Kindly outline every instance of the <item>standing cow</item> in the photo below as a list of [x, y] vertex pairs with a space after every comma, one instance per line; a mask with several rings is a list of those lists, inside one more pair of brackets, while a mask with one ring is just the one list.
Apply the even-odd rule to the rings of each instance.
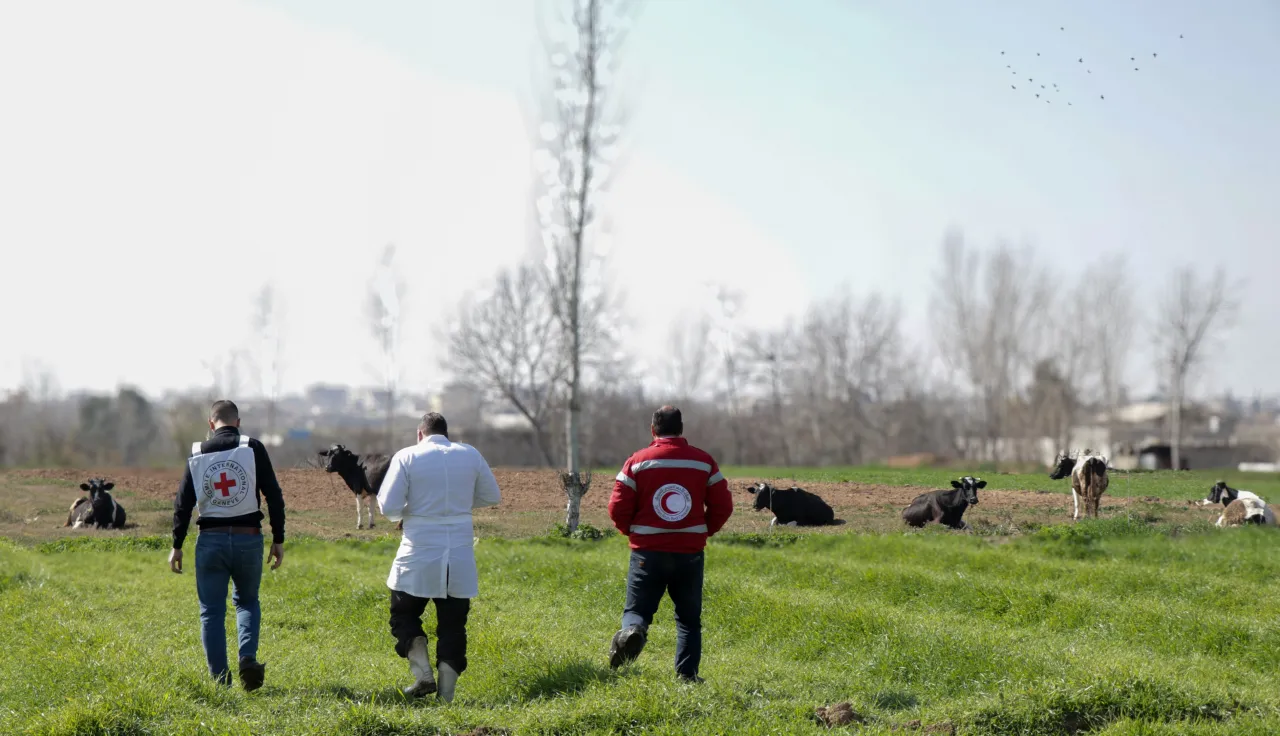
[[1086, 515], [1098, 518], [1099, 512], [1100, 498], [1109, 486], [1106, 457], [1094, 454], [1087, 449], [1074, 458], [1064, 451], [1059, 452], [1054, 462], [1054, 469], [1050, 474], [1050, 479], [1059, 480], [1070, 474], [1074, 508], [1073, 520], [1078, 520], [1080, 513], [1080, 506], [1083, 499]]
[[933, 521], [956, 530], [968, 530], [971, 526], [961, 517], [969, 506], [978, 504], [978, 489], [986, 487], [986, 481], [970, 476], [966, 476], [958, 480], [951, 480], [952, 490], [937, 490], [917, 495], [900, 514], [907, 525], [920, 528]]
[[357, 513], [357, 529], [362, 529], [362, 503], [367, 508], [369, 529], [374, 529], [374, 505], [378, 491], [388, 471], [390, 458], [382, 454], [373, 454], [357, 455], [340, 444], [335, 444], [328, 450], [317, 452], [324, 461], [323, 469], [330, 473], [338, 473], [350, 490], [355, 494]]

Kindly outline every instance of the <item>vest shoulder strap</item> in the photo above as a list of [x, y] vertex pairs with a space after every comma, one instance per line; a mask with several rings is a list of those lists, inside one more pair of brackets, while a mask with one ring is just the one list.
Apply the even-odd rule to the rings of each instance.
[[202, 443], [199, 441], [195, 441], [197, 442], [193, 442], [191, 452], [192, 456], [196, 456], [201, 454], [201, 447]]
[[247, 447], [251, 438], [247, 435], [241, 434], [239, 438], [239, 447]]

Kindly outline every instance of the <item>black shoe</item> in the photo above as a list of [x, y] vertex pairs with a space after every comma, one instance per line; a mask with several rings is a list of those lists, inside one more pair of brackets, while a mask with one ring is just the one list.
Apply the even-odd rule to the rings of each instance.
[[239, 666], [239, 675], [242, 685], [246, 691], [253, 691], [261, 687], [264, 681], [265, 675], [265, 665], [256, 661], [256, 659], [247, 657], [240, 659]]
[[634, 626], [618, 631], [612, 639], [610, 650], [610, 668], [616, 668], [626, 663], [633, 661], [638, 657], [646, 642], [646, 632], [640, 627]]
[[678, 678], [684, 683], [695, 684], [701, 684], [705, 682], [704, 679], [696, 675], [678, 674]]

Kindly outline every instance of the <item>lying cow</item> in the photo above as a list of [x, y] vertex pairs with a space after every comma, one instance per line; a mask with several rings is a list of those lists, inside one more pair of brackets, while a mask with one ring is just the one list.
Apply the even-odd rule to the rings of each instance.
[[78, 529], [93, 526], [99, 529], [114, 528], [124, 528], [126, 516], [124, 508], [117, 503], [108, 491], [115, 487], [113, 483], [101, 478], [92, 478], [87, 482], [80, 485], [81, 490], [88, 491], [88, 496], [77, 499], [70, 508], [67, 522], [63, 525]]
[[966, 476], [958, 480], [951, 480], [952, 490], [937, 490], [917, 495], [900, 514], [907, 525], [919, 528], [933, 521], [956, 530], [970, 530], [970, 525], [961, 517], [969, 506], [978, 504], [977, 490], [986, 486], [986, 481], [970, 476]]
[[388, 471], [390, 458], [382, 454], [373, 454], [357, 455], [340, 444], [335, 444], [328, 450], [321, 451], [317, 454], [325, 461], [323, 467], [326, 472], [339, 474], [351, 491], [355, 494], [357, 511], [357, 529], [362, 529], [362, 500], [368, 512], [368, 528], [374, 529], [374, 511], [373, 506], [379, 489]]
[[1225, 508], [1216, 525], [1220, 527], [1237, 526], [1250, 523], [1259, 524], [1277, 525], [1277, 520], [1273, 510], [1268, 506], [1264, 499], [1249, 491], [1230, 488], [1224, 481], [1218, 481], [1211, 489], [1208, 497], [1202, 501], [1200, 505], [1210, 505], [1222, 503]]
[[822, 498], [815, 494], [794, 486], [785, 490], [776, 489], [767, 483], [762, 482], [748, 487], [748, 493], [754, 495], [754, 510], [758, 512], [766, 509], [771, 510], [774, 516], [770, 523], [771, 528], [779, 524], [793, 526], [818, 526], [835, 524], [834, 511]]

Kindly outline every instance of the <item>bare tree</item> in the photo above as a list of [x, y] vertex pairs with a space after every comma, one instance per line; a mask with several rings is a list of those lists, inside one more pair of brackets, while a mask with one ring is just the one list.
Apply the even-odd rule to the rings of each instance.
[[1052, 294], [1046, 272], [1028, 249], [1017, 253], [1002, 245], [986, 253], [968, 251], [959, 233], [949, 233], [943, 244], [943, 261], [936, 275], [931, 308], [934, 335], [944, 361], [963, 378], [980, 403], [983, 452], [997, 456], [1011, 417], [1013, 398], [1028, 375], [1044, 339], [1045, 318]]
[[258, 360], [260, 387], [263, 398], [267, 401], [266, 424], [266, 435], [273, 435], [276, 430], [276, 416], [280, 379], [281, 311], [279, 302], [272, 284], [266, 283], [261, 289], [255, 301], [255, 310], [253, 318], [253, 326], [259, 342]]
[[614, 90], [618, 59], [628, 23], [628, 4], [619, 0], [565, 0], [571, 10], [555, 25], [547, 47], [552, 70], [548, 96], [539, 130], [542, 140], [537, 159], [544, 191], [537, 201], [553, 309], [563, 336], [567, 368], [566, 470], [562, 477], [568, 499], [565, 524], [571, 532], [577, 528], [581, 498], [589, 491], [590, 475], [579, 472], [584, 358], [589, 351], [591, 338], [604, 335], [598, 327], [607, 303], [605, 289], [592, 289], [592, 268], [600, 253], [593, 242], [599, 202], [605, 191], [621, 130]]
[[1132, 352], [1132, 341], [1139, 317], [1133, 299], [1133, 287], [1129, 278], [1129, 264], [1122, 254], [1101, 260], [1087, 268], [1082, 278], [1080, 289], [1086, 293], [1089, 304], [1088, 322], [1094, 333], [1095, 368], [1102, 402], [1106, 409], [1109, 424], [1114, 430], [1115, 418]]
[[372, 337], [376, 341], [380, 353], [386, 417], [386, 450], [389, 454], [394, 452], [396, 447], [394, 415], [399, 372], [399, 342], [402, 305], [405, 289], [404, 280], [397, 275], [395, 268], [395, 245], [389, 244], [384, 247], [374, 276], [370, 283], [366, 310]]
[[757, 375], [766, 384], [770, 405], [774, 445], [780, 450], [782, 462], [786, 466], [792, 465], [792, 446], [787, 418], [784, 412], [784, 406], [791, 397], [787, 389], [797, 356], [795, 347], [799, 341], [790, 324], [771, 330], [757, 330], [749, 333], [744, 342], [750, 359], [760, 367]]
[[206, 399], [225, 398], [239, 395], [242, 386], [244, 369], [249, 362], [249, 355], [243, 347], [234, 347], [201, 362], [210, 379], [209, 391], [206, 395]]
[[1182, 410], [1189, 380], [1200, 365], [1206, 348], [1232, 326], [1237, 315], [1238, 301], [1230, 294], [1225, 271], [1220, 266], [1211, 278], [1201, 281], [1192, 267], [1184, 267], [1174, 272], [1159, 304], [1153, 335], [1157, 364], [1168, 379], [1170, 407], [1170, 432], [1171, 458], [1174, 470], [1181, 468]]
[[899, 397], [901, 372], [903, 365], [900, 308], [875, 293], [859, 300], [847, 292], [814, 304], [808, 311], [801, 332], [796, 337], [801, 352], [794, 375], [796, 391], [810, 420], [807, 430], [813, 460], [824, 462], [861, 463], [882, 452], [887, 445], [888, 426], [884, 416], [884, 409]]
[[721, 370], [722, 386], [720, 402], [727, 414], [732, 433], [734, 450], [731, 461], [740, 463], [745, 455], [746, 441], [741, 421], [745, 408], [745, 392], [752, 380], [750, 355], [744, 348], [744, 342], [739, 339], [744, 333], [739, 317], [744, 296], [738, 291], [718, 284], [714, 289], [715, 312], [712, 317], [712, 328], [710, 341], [718, 356]]
[[711, 334], [712, 324], [708, 315], [702, 314], [686, 320], [680, 320], [672, 324], [669, 332], [666, 370], [667, 382], [677, 398], [684, 400], [695, 399], [705, 384], [712, 359], [711, 348], [708, 342]]
[[550, 296], [535, 265], [523, 263], [514, 269], [500, 271], [490, 292], [482, 297], [467, 300], [460, 309], [458, 318], [449, 336], [449, 367], [453, 372], [479, 384], [489, 393], [514, 406], [530, 423], [538, 451], [549, 465], [556, 465], [547, 433], [557, 386], [565, 375], [566, 355], [560, 344], [561, 335], [550, 302]]

